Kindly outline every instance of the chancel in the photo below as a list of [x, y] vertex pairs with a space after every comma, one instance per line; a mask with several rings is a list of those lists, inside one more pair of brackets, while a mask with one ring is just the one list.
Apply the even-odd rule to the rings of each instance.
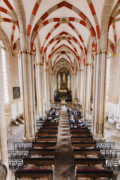
[[0, 180], [120, 180], [120, 0], [0, 0]]
[[55, 101], [58, 102], [62, 100], [63, 99], [65, 99], [66, 102], [70, 102], [72, 101], [71, 86], [71, 75], [69, 71], [66, 67], [64, 67], [60, 69], [57, 73], [56, 78], [56, 82], [54, 83], [57, 83], [57, 88], [55, 92]]

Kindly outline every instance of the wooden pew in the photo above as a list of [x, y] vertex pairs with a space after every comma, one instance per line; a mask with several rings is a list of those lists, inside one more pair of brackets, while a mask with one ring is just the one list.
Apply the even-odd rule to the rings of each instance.
[[90, 166], [93, 165], [100, 164], [104, 165], [105, 163], [105, 158], [75, 158], [74, 161], [75, 165], [86, 165]]
[[35, 136], [35, 141], [38, 142], [44, 142], [42, 141], [50, 142], [51, 141], [56, 142], [57, 136], [37, 136], [36, 138]]
[[70, 128], [71, 133], [76, 132], [90, 132], [89, 129], [85, 128]]
[[48, 125], [53, 126], [57, 126], [59, 124], [56, 122], [47, 121], [43, 122], [43, 125]]
[[74, 136], [84, 136], [85, 135], [90, 136], [92, 134], [89, 132], [72, 132], [71, 135]]
[[93, 137], [91, 136], [81, 136], [83, 137], [79, 136], [80, 137], [76, 136], [73, 136], [72, 138], [71, 136], [72, 142], [92, 142], [93, 141]]
[[34, 142], [32, 143], [32, 147], [40, 147], [46, 149], [52, 147], [50, 148], [55, 148], [56, 146], [56, 142], [48, 142], [45, 141], [41, 142]]
[[42, 127], [44, 128], [45, 127], [49, 127], [49, 128], [53, 127], [54, 128], [58, 128], [58, 125], [48, 124], [43, 124]]
[[42, 128], [52, 128], [50, 129], [54, 128], [58, 129], [58, 126], [52, 125], [42, 125]]
[[86, 149], [73, 149], [74, 156], [75, 155], [99, 155], [100, 153], [99, 149], [88, 149], [84, 148]]
[[52, 128], [48, 127], [50, 128], [43, 128], [39, 129], [38, 133], [39, 132], [45, 132], [43, 131], [47, 132], [45, 131], [50, 132], [56, 132], [57, 134], [58, 130], [57, 128]]
[[39, 132], [35, 135], [42, 136], [54, 136], [52, 135], [56, 136], [58, 134], [55, 132], [49, 132], [45, 131], [47, 132]]
[[72, 142], [73, 149], [74, 147], [83, 148], [95, 148], [96, 146], [96, 142]]
[[24, 158], [23, 161], [25, 165], [30, 164], [34, 164], [38, 166], [42, 166], [53, 165], [54, 163], [54, 158], [34, 158], [30, 157], [32, 158]]
[[52, 169], [20, 169], [16, 171], [15, 174], [15, 180], [17, 180], [19, 178], [27, 178], [27, 180], [31, 179], [34, 180], [32, 179], [37, 179], [38, 178], [40, 180], [40, 179], [43, 180], [43, 178], [46, 178], [46, 180], [51, 180], [52, 178], [52, 173], [53, 175]]
[[36, 155], [47, 156], [51, 155], [54, 156], [55, 154], [55, 149], [40, 149], [36, 148], [38, 149], [33, 148], [31, 149], [29, 149], [29, 154], [32, 155]]
[[97, 178], [98, 178], [102, 177], [100, 178], [108, 177], [109, 179], [113, 177], [113, 172], [111, 170], [101, 169], [77, 169], [77, 178], [82, 177], [87, 177], [85, 178], [89, 177], [95, 179], [93, 180], [97, 180]]

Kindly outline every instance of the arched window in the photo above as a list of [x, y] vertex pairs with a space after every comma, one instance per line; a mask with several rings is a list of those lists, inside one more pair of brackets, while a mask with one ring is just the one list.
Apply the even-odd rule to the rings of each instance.
[[5, 104], [9, 103], [8, 87], [7, 70], [6, 57], [6, 51], [4, 46], [2, 42], [0, 41], [1, 56], [2, 64], [3, 78], [3, 84], [4, 88], [3, 86], [4, 90], [4, 102]]

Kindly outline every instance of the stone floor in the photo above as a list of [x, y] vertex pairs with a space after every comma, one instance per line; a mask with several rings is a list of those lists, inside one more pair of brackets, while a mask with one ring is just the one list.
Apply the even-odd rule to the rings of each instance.
[[120, 130], [116, 129], [114, 124], [111, 124], [107, 122], [105, 122], [105, 140], [108, 142], [115, 142], [116, 144], [116, 148], [119, 149], [120, 149]]
[[17, 142], [22, 142], [22, 139], [24, 135], [24, 124], [20, 124], [19, 126], [14, 126], [9, 128], [8, 135], [8, 148], [9, 150], [13, 150], [14, 148], [14, 144], [12, 143]]
[[74, 163], [74, 159], [72, 149], [71, 139], [70, 130], [68, 119], [67, 112], [65, 111], [66, 112], [61, 111], [60, 116], [59, 126], [58, 128], [57, 145], [55, 159], [55, 167], [53, 180], [75, 180], [75, 173], [74, 168], [75, 170]]

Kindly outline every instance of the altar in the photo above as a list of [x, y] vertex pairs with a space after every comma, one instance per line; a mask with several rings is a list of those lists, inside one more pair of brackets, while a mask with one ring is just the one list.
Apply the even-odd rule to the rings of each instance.
[[56, 83], [57, 87], [55, 92], [54, 95], [54, 101], [57, 102], [61, 102], [62, 99], [65, 99], [66, 102], [71, 102], [72, 100], [71, 84], [71, 77], [70, 73], [67, 69], [64, 69], [60, 70], [57, 74], [56, 79]]

